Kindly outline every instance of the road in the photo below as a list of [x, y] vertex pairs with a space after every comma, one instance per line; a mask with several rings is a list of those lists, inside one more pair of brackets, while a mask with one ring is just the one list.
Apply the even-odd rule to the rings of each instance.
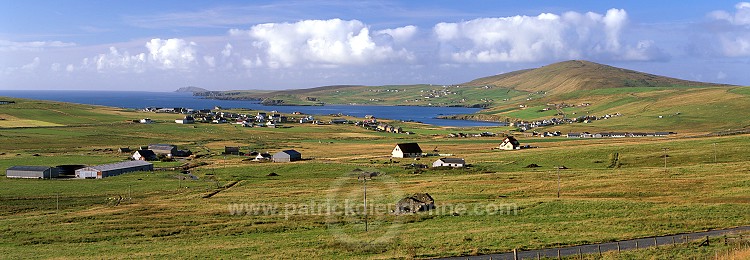
[[[557, 258], [558, 254], [563, 257], [581, 254], [597, 254], [612, 251], [623, 250], [652, 247], [656, 245], [669, 245], [675, 243], [684, 243], [686, 238], [689, 240], [695, 240], [705, 238], [706, 236], [713, 237], [721, 236], [733, 233], [750, 231], [750, 226], [743, 226], [734, 228], [714, 230], [665, 236], [650, 237], [614, 242], [555, 248], [552, 248], [517, 252], [518, 259], [537, 259], [537, 257]], [[475, 256], [467, 256], [444, 258], [440, 259], [453, 260], [460, 260], [471, 259], [469, 260], [491, 259], [495, 260], [500, 259], [514, 259], [514, 253], [512, 252]]]

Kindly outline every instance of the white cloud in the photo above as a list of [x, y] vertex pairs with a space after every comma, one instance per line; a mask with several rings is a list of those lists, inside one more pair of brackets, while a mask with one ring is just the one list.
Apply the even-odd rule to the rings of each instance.
[[125, 51], [121, 53], [116, 47], [109, 47], [109, 53], [96, 55], [98, 56], [93, 57], [93, 62], [91, 62], [89, 58], [84, 58], [82, 62], [82, 67], [87, 67], [94, 66], [94, 69], [99, 72], [113, 71], [118, 72], [126, 72], [130, 71], [140, 73], [144, 71], [147, 60], [145, 53], [142, 53], [134, 55], [130, 55], [129, 52]]
[[716, 11], [709, 13], [709, 17], [710, 17], [716, 20], [722, 20], [734, 25], [750, 25], [750, 3], [746, 2], [741, 2], [735, 5], [736, 12], [734, 14], [724, 11]]
[[627, 24], [627, 13], [620, 9], [611, 9], [604, 15], [589, 12], [585, 14], [570, 12], [560, 15], [545, 13], [535, 16], [519, 16], [495, 18], [482, 18], [456, 23], [439, 23], [432, 29], [441, 47], [441, 56], [445, 59], [455, 62], [467, 63], [516, 62], [532, 62], [561, 59], [596, 58], [618, 60], [647, 60], [662, 59], [667, 56], [660, 49], [656, 48], [653, 41], [642, 41], [633, 46], [622, 41], [622, 33]]
[[369, 28], [361, 22], [356, 20], [348, 20], [332, 19], [330, 20], [305, 20], [294, 23], [271, 23], [255, 25], [246, 31], [238, 30], [231, 30], [230, 34], [236, 36], [244, 34], [248, 35], [255, 40], [252, 45], [266, 53], [266, 65], [273, 68], [290, 67], [301, 64], [316, 66], [361, 65], [384, 62], [394, 60], [409, 60], [414, 58], [413, 54], [402, 48], [397, 50], [393, 41], [404, 40], [416, 31], [416, 27], [403, 27], [389, 32], [391, 41], [381, 37], [387, 33], [384, 31], [371, 33]]
[[68, 72], [72, 72], [76, 69], [75, 68], [73, 64], [68, 64], [66, 67], [66, 71]]
[[709, 32], [713, 35], [708, 39], [717, 42], [718, 47], [716, 48], [721, 55], [728, 57], [737, 57], [750, 56], [750, 3], [746, 2], [741, 2], [735, 5], [735, 12], [731, 13], [724, 11], [715, 11], [708, 14], [710, 18], [721, 23], [724, 27], [719, 30]]
[[188, 42], [182, 39], [175, 38], [164, 40], [157, 38], [155, 38], [144, 44], [149, 51], [149, 60], [156, 63], [155, 64], [158, 68], [165, 69], [187, 69], [194, 63], [197, 51], [195, 49], [196, 43], [192, 42]]
[[211, 68], [212, 68], [216, 67], [216, 62], [215, 57], [211, 56], [204, 56], [203, 58], [205, 63]]
[[40, 59], [39, 57], [35, 57], [31, 63], [26, 64], [21, 67], [22, 70], [29, 71], [35, 70], [39, 67], [40, 63]]
[[389, 29], [381, 30], [377, 32], [379, 34], [390, 35], [396, 43], [403, 43], [411, 40], [413, 36], [417, 33], [418, 29], [417, 27], [412, 25], [401, 27], [393, 29]]
[[224, 48], [221, 52], [224, 57], [228, 57], [231, 56], [233, 47], [230, 43], [227, 43]]
[[61, 66], [63, 66], [59, 63], [53, 63], [50, 67], [50, 69], [54, 72], [56, 72], [61, 70]]
[[41, 51], [47, 48], [51, 48], [70, 47], [77, 45], [74, 43], [65, 42], [57, 41], [39, 41], [21, 42], [17, 42], [5, 40], [0, 40], [0, 51], [6, 51], [10, 52], [17, 51]]

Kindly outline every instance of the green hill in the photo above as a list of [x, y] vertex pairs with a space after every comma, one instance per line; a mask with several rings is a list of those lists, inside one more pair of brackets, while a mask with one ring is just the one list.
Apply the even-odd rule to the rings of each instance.
[[580, 90], [588, 90], [610, 88], [641, 87], [700, 87], [729, 86], [718, 84], [690, 81], [666, 77], [629, 70], [586, 61], [575, 60], [551, 64], [540, 68], [513, 72], [477, 79], [463, 85], [490, 85], [530, 92], [542, 92], [565, 93]]

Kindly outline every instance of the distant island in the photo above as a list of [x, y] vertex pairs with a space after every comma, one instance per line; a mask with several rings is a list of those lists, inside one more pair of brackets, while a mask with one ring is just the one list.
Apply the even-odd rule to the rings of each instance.
[[203, 88], [197, 87], [189, 86], [187, 87], [182, 87], [174, 91], [175, 92], [183, 93], [187, 92], [191, 93], [210, 92], [209, 90]]

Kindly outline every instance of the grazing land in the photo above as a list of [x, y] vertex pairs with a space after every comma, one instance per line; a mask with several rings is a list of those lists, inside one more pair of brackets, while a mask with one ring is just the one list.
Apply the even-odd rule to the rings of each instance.
[[[172, 143], [195, 154], [178, 162], [156, 162], [154, 166], [168, 168], [187, 163], [200, 166], [190, 169], [195, 181], [177, 169], [130, 173], [97, 180], [65, 179], [41, 180], [0, 178], [0, 254], [12, 258], [128, 258], [165, 257], [250, 258], [427, 258], [483, 254], [610, 241], [747, 225], [750, 219], [750, 135], [703, 136], [715, 129], [740, 129], [749, 123], [741, 114], [721, 111], [744, 111], [746, 101], [714, 109], [711, 102], [703, 106], [685, 106], [697, 114], [671, 120], [667, 127], [678, 127], [678, 134], [665, 137], [579, 139], [527, 137], [517, 134], [522, 144], [537, 148], [508, 151], [493, 150], [504, 137], [447, 138], [453, 132], [478, 132], [512, 133], [508, 127], [461, 129], [437, 127], [413, 123], [389, 122], [414, 133], [410, 135], [379, 132], [348, 124], [323, 125], [287, 123], [292, 128], [242, 127], [232, 124], [175, 124], [178, 114], [157, 114], [115, 108], [15, 99], [16, 103], [0, 106], [0, 144], [0, 170], [15, 165], [105, 164], [124, 160], [132, 154], [117, 153], [119, 147], [135, 148], [154, 143]], [[556, 127], [581, 131], [579, 127], [662, 130], [654, 114], [635, 116], [636, 111], [655, 111], [649, 103], [637, 103], [621, 113], [633, 115], [632, 120], [609, 119], [585, 125], [565, 125]], [[439, 155], [417, 159], [389, 157], [395, 143], [417, 142], [425, 152], [464, 158], [471, 167], [459, 169], [413, 168], [412, 164], [431, 164]], [[687, 102], [685, 94], [706, 97], [728, 93], [747, 99], [747, 90], [717, 88], [680, 90], [663, 89], [656, 91], [635, 88], [627, 95], [673, 96], [672, 102]], [[290, 163], [254, 162], [247, 156], [222, 154], [225, 146], [239, 146], [243, 151], [276, 152], [292, 148], [302, 153], [304, 160]], [[435, 198], [435, 210], [413, 214], [397, 215], [390, 213], [396, 201], [408, 195], [425, 192]], [[699, 257], [711, 254], [698, 250], [660, 249], [627, 253], [623, 257], [638, 258], [645, 255]], [[366, 217], [362, 208], [364, 183], [358, 179], [360, 171], [380, 173], [367, 181], [369, 211]], [[614, 100], [595, 105], [603, 112], [621, 104]], [[621, 96], [617, 90], [579, 90]], [[154, 124], [137, 124], [131, 120], [152, 117]]]

